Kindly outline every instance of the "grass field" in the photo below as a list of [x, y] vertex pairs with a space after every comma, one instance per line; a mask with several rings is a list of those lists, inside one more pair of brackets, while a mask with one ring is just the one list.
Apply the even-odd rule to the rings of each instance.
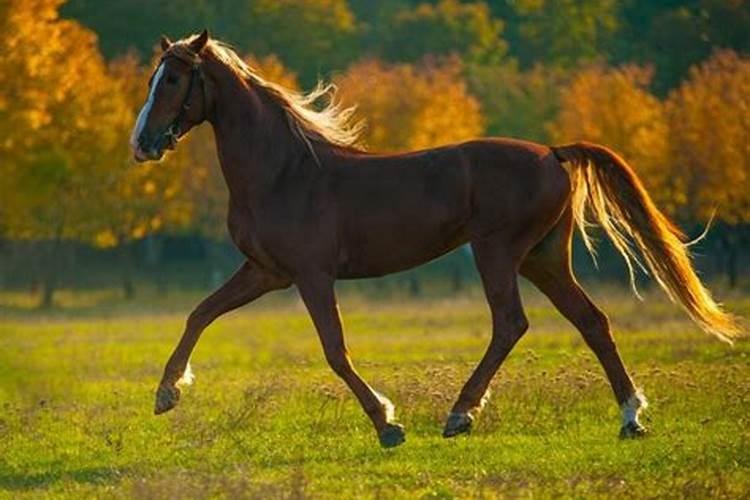
[[[485, 497], [741, 497], [750, 495], [750, 342], [729, 347], [697, 331], [676, 308], [655, 294], [641, 304], [624, 293], [591, 288], [613, 321], [621, 354], [651, 403], [644, 421], [652, 433], [642, 441], [618, 441], [619, 414], [601, 369], [576, 332], [539, 295], [525, 293], [531, 328], [493, 381], [492, 398], [470, 436], [446, 440], [440, 436], [446, 412], [486, 346], [489, 334], [489, 316], [477, 291], [458, 299], [372, 301], [343, 292], [342, 309], [355, 362], [368, 382], [395, 401], [398, 420], [406, 426], [407, 442], [397, 449], [381, 450], [370, 424], [351, 395], [327, 368], [306, 311], [289, 295], [271, 297], [219, 320], [206, 332], [192, 360], [197, 382], [185, 390], [180, 405], [166, 416], [152, 416], [153, 394], [165, 361], [180, 334], [191, 296], [162, 301], [146, 297], [128, 305], [110, 304], [106, 295], [62, 296], [63, 309], [43, 315], [29, 310], [23, 296], [2, 295], [0, 326], [0, 497], [275, 498], [415, 497], [420, 498]], [[750, 298], [735, 296], [726, 300], [733, 311], [750, 318]]]

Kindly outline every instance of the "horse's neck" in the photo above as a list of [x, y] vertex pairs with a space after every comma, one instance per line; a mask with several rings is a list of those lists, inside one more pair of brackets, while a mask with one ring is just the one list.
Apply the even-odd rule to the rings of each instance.
[[214, 130], [219, 158], [223, 174], [232, 198], [242, 204], [256, 200], [262, 196], [264, 190], [270, 189], [283, 169], [294, 164], [299, 155], [298, 146], [292, 137], [290, 128], [283, 112], [274, 106], [260, 90], [248, 88], [236, 75], [222, 66], [213, 77], [216, 85], [213, 115], [211, 121]]

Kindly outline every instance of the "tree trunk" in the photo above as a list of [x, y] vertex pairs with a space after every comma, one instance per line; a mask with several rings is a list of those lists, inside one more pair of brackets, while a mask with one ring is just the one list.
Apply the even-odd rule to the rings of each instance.
[[43, 252], [44, 258], [42, 284], [42, 295], [38, 307], [41, 309], [51, 309], [54, 305], [54, 295], [58, 285], [60, 257], [59, 256], [61, 248], [61, 238], [57, 237], [51, 241], [41, 243], [47, 247]]
[[166, 295], [168, 290], [166, 276], [161, 260], [162, 260], [163, 240], [161, 236], [154, 234], [146, 238], [146, 262], [151, 270], [151, 274], [154, 280], [154, 285], [159, 295]]
[[133, 260], [132, 251], [128, 244], [124, 243], [119, 246], [119, 255], [121, 279], [121, 284], [125, 300], [132, 300], [135, 296], [136, 292], [133, 280]]
[[737, 286], [738, 278], [738, 239], [735, 233], [737, 229], [730, 226], [723, 226], [720, 239], [723, 257], [723, 269], [728, 280], [729, 287], [733, 289]]
[[729, 287], [734, 290], [737, 286], [738, 280], [738, 254], [736, 238], [730, 235], [729, 238], [729, 244], [727, 252], [727, 275], [729, 282]]
[[48, 270], [45, 274], [43, 282], [42, 296], [39, 304], [39, 308], [44, 310], [51, 309], [54, 305], [54, 293], [56, 289], [56, 279], [54, 271], [50, 271]]

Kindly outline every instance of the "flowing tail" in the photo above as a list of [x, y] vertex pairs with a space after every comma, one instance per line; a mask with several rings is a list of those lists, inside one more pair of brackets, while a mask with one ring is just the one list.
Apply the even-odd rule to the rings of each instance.
[[625, 260], [629, 270], [631, 282], [635, 291], [633, 262], [641, 266], [634, 245], [640, 251], [650, 273], [672, 300], [681, 304], [695, 322], [705, 331], [729, 343], [740, 336], [741, 330], [733, 316], [722, 310], [702, 283], [693, 268], [685, 236], [654, 204], [639, 178], [623, 159], [609, 149], [595, 144], [581, 142], [552, 148], [557, 158], [572, 165], [569, 169], [573, 188], [572, 205], [575, 220], [588, 250], [594, 254], [593, 243], [588, 233], [590, 215], [605, 231]]

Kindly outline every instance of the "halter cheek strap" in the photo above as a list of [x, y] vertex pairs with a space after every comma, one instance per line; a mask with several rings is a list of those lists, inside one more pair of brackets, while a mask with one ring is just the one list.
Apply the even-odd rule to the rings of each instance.
[[186, 93], [177, 115], [170, 125], [164, 133], [165, 138], [167, 138], [170, 146], [174, 146], [181, 135], [183, 123], [187, 114], [190, 109], [190, 99], [194, 89], [199, 82], [204, 87], [204, 108], [205, 106], [205, 83], [201, 67], [201, 58], [196, 54], [183, 54], [175, 51], [166, 53], [162, 58], [162, 61], [170, 57], [174, 57], [191, 65], [191, 75]]
[[203, 84], [203, 76], [198, 62], [193, 62], [191, 73], [191, 77], [188, 84], [188, 88], [177, 116], [176, 117], [165, 133], [169, 138], [171, 143], [174, 144], [181, 134], [183, 122], [187, 113], [191, 109], [190, 100], [194, 88], [199, 80]]

